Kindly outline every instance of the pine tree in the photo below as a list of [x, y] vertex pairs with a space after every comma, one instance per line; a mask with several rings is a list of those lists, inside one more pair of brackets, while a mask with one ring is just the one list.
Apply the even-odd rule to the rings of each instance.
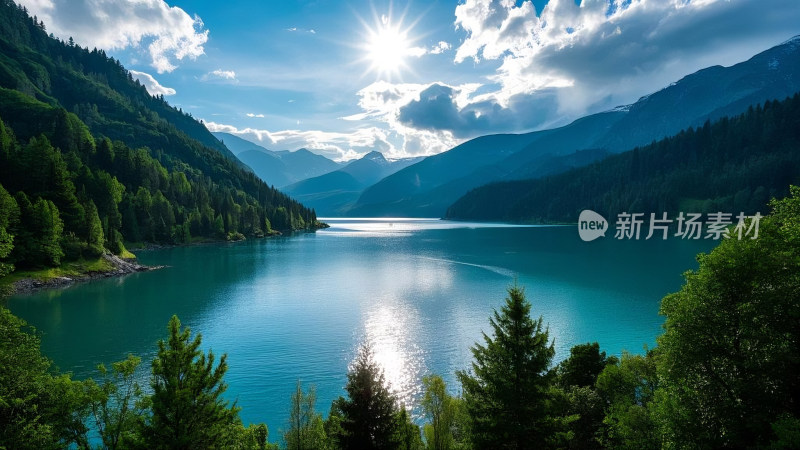
[[63, 225], [57, 207], [50, 201], [39, 197], [32, 207], [30, 221], [33, 234], [34, 244], [29, 262], [34, 265], [41, 266], [58, 266], [64, 254], [61, 248], [60, 243], [62, 237]]
[[343, 448], [352, 449], [395, 449], [399, 447], [397, 440], [398, 429], [396, 416], [399, 412], [395, 397], [389, 390], [385, 382], [385, 378], [382, 370], [374, 360], [370, 345], [365, 345], [360, 348], [355, 362], [348, 375], [348, 382], [345, 388], [349, 397], [342, 402], [341, 407], [343, 418], [341, 425], [345, 435], [339, 440]]
[[474, 360], [471, 372], [458, 371], [457, 375], [462, 384], [467, 412], [470, 418], [473, 443], [478, 448], [499, 448], [522, 449], [547, 447], [554, 434], [553, 429], [554, 420], [550, 414], [550, 391], [552, 375], [549, 369], [555, 351], [547, 330], [542, 328], [542, 318], [533, 321], [530, 316], [531, 305], [525, 298], [523, 289], [515, 286], [508, 289], [506, 304], [489, 319], [494, 332], [492, 338], [484, 333], [485, 345], [476, 344], [472, 349]]
[[104, 251], [104, 247], [105, 241], [101, 222], [94, 202], [90, 200], [85, 208], [87, 229], [86, 241], [87, 241], [89, 253], [93, 256], [100, 256]]
[[397, 447], [392, 447], [400, 450], [423, 450], [424, 447], [421, 438], [420, 427], [413, 422], [405, 406], [401, 406], [395, 416], [396, 430], [395, 440]]
[[0, 278], [13, 271], [14, 267], [12, 263], [4, 260], [10, 256], [14, 246], [14, 236], [12, 233], [12, 229], [18, 226], [19, 218], [19, 209], [17, 204], [13, 197], [0, 185]]
[[298, 380], [295, 393], [292, 394], [289, 424], [289, 428], [284, 434], [284, 438], [287, 450], [322, 450], [325, 448], [326, 438], [321, 415], [315, 412], [316, 390], [312, 385], [307, 394], [303, 392], [300, 381]]
[[221, 357], [218, 365], [214, 367], [214, 355], [210, 351], [207, 356], [200, 348], [202, 338], [199, 334], [192, 339], [190, 329], [181, 327], [179, 319], [174, 315], [168, 324], [169, 336], [167, 341], [159, 341], [157, 355], [152, 364], [152, 419], [144, 431], [149, 448], [160, 449], [197, 449], [226, 447], [234, 430], [240, 423], [237, 406], [229, 406], [222, 396], [227, 387], [223, 380], [227, 367], [225, 354]]

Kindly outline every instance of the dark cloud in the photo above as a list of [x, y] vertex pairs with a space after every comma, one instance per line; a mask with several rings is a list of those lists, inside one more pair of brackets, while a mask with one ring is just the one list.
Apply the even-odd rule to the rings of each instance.
[[531, 95], [516, 95], [511, 97], [506, 107], [493, 100], [485, 100], [471, 103], [460, 109], [455, 100], [458, 94], [456, 89], [440, 84], [434, 84], [421, 92], [418, 100], [414, 100], [399, 108], [398, 121], [408, 127], [433, 131], [451, 131], [456, 138], [468, 138], [487, 133], [514, 132], [536, 129], [546, 124], [551, 111], [555, 108], [557, 99], [554, 90], [543, 90]]

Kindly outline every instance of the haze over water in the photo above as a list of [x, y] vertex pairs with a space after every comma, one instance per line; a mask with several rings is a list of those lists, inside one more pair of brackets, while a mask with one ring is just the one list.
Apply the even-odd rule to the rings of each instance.
[[140, 252], [141, 263], [169, 266], [162, 270], [77, 285], [71, 288], [11, 298], [8, 307], [43, 333], [43, 351], [63, 370], [73, 372], [78, 379], [93, 375], [96, 364], [121, 360], [130, 352], [143, 357], [142, 376], [145, 381], [158, 339], [166, 337], [166, 324], [173, 313], [203, 337], [203, 346], [218, 355], [228, 353], [228, 398], [237, 399], [244, 422], [267, 422], [273, 442], [287, 422], [290, 396], [298, 379], [317, 386], [318, 410], [326, 414], [333, 398], [344, 394], [347, 368], [361, 342], [370, 341], [393, 389], [407, 405], [416, 408], [423, 375], [440, 373], [454, 393], [459, 390], [454, 373], [470, 366], [470, 346], [481, 339], [481, 331], [491, 332], [487, 317], [503, 303], [506, 288], [516, 282], [525, 287], [534, 317], [542, 315], [556, 344], [556, 360], [564, 359], [573, 345], [596, 340], [607, 353], [642, 352], [644, 345], [653, 346], [664, 318], [657, 314], [661, 297], [680, 288], [683, 271], [696, 268], [695, 254], [711, 249], [715, 241], [617, 241], [609, 237], [588, 243], [581, 241], [575, 227], [527, 227], [414, 219], [326, 219], [331, 228], [317, 232], [231, 244], [192, 246]]

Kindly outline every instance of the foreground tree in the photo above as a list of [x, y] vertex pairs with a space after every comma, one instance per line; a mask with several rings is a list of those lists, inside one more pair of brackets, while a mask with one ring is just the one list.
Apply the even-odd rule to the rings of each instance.
[[665, 445], [679, 447], [688, 445], [711, 448], [764, 446], [773, 441], [787, 442], [793, 433], [794, 445], [800, 446], [800, 341], [800, 203], [800, 187], [791, 187], [791, 197], [771, 203], [773, 214], [761, 220], [758, 239], [726, 239], [709, 254], [699, 256], [699, 270], [686, 273], [686, 282], [680, 291], [663, 299], [661, 311], [666, 317], [665, 332], [658, 340], [660, 356], [659, 374], [663, 380], [663, 390], [657, 395]]
[[168, 324], [169, 336], [167, 341], [159, 341], [157, 354], [152, 364], [152, 417], [144, 432], [148, 448], [189, 449], [218, 448], [232, 445], [237, 427], [241, 425], [237, 406], [229, 406], [227, 401], [222, 398], [227, 386], [223, 380], [227, 367], [225, 354], [221, 357], [218, 365], [214, 367], [214, 355], [210, 351], [207, 356], [200, 348], [201, 338], [199, 334], [192, 339], [190, 328], [181, 329], [180, 320], [174, 315]]
[[607, 366], [618, 364], [617, 357], [607, 357], [605, 352], [601, 352], [599, 344], [596, 342], [576, 345], [570, 349], [570, 356], [559, 364], [556, 369], [556, 383], [562, 392], [559, 404], [561, 409], [560, 416], [568, 418], [569, 449], [596, 449], [601, 448], [601, 437], [604, 427], [603, 421], [605, 412], [604, 404], [595, 387], [598, 377]]
[[659, 379], [657, 375], [657, 353], [654, 349], [643, 355], [634, 355], [624, 352], [620, 361], [609, 364], [598, 377], [596, 385], [598, 394], [605, 412], [602, 431], [599, 440], [606, 448], [625, 449], [658, 449], [662, 447], [657, 416], [654, 411], [656, 405], [654, 401], [659, 385]]
[[341, 428], [344, 434], [337, 439], [343, 449], [395, 449], [400, 447], [398, 440], [399, 429], [396, 417], [399, 412], [396, 399], [386, 384], [383, 371], [374, 360], [372, 351], [369, 345], [365, 345], [360, 348], [352, 368], [348, 374], [346, 389], [348, 397], [337, 403], [341, 413]]
[[279, 450], [278, 444], [268, 442], [269, 434], [268, 427], [263, 423], [251, 424], [246, 428], [240, 423], [233, 427], [230, 448], [236, 450]]
[[284, 434], [284, 438], [287, 450], [322, 450], [326, 448], [326, 439], [322, 416], [315, 411], [316, 395], [316, 390], [312, 385], [307, 394], [303, 392], [300, 381], [298, 380], [296, 390], [292, 395], [291, 402], [289, 424], [289, 428]]
[[517, 449], [542, 448], [551, 445], [555, 436], [556, 420], [550, 415], [552, 374], [549, 370], [555, 351], [547, 330], [542, 327], [542, 317], [535, 321], [530, 318], [531, 305], [526, 299], [522, 288], [515, 286], [508, 289], [505, 305], [490, 318], [493, 336], [484, 335], [485, 345], [477, 344], [472, 348], [474, 359], [471, 372], [458, 371], [457, 375], [463, 386], [466, 410], [470, 418], [472, 442], [478, 448]]
[[33, 330], [22, 320], [12, 315], [8, 309], [0, 306], [0, 448], [17, 449], [59, 449], [74, 445], [88, 447], [83, 419], [87, 416], [87, 404], [81, 384], [70, 379], [69, 375], [50, 375], [51, 362], [40, 353], [40, 341]]
[[129, 354], [126, 360], [113, 363], [111, 373], [102, 363], [97, 367], [103, 382], [99, 384], [90, 379], [85, 382], [87, 392], [90, 400], [92, 416], [97, 430], [103, 443], [103, 448], [110, 450], [141, 447], [141, 436], [139, 432], [144, 424], [145, 417], [151, 400], [144, 395], [141, 387], [135, 377], [135, 371], [141, 362], [141, 358]]
[[421, 437], [420, 428], [419, 426], [412, 422], [411, 418], [406, 409], [405, 406], [401, 406], [395, 416], [395, 418], [397, 433], [395, 438], [397, 450], [423, 450], [424, 448]]
[[423, 384], [425, 392], [422, 402], [422, 406], [429, 422], [424, 429], [428, 450], [450, 450], [454, 445], [453, 432], [456, 416], [456, 400], [448, 394], [444, 380], [437, 375], [423, 377]]
[[594, 387], [598, 376], [608, 364], [615, 364], [617, 361], [616, 357], [607, 358], [605, 351], [601, 352], [598, 342], [575, 345], [570, 350], [570, 356], [559, 364], [556, 371], [559, 385], [566, 388], [571, 386], [584, 387]]

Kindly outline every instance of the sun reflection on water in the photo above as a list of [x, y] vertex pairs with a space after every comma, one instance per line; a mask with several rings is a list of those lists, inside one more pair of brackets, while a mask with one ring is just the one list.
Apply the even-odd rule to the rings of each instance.
[[424, 350], [417, 345], [414, 330], [419, 327], [413, 320], [415, 311], [409, 311], [405, 305], [396, 305], [377, 304], [375, 308], [366, 313], [365, 323], [366, 333], [365, 339], [371, 345], [376, 363], [383, 369], [386, 381], [391, 391], [395, 393], [400, 403], [413, 410], [421, 393], [420, 379], [427, 372]]

